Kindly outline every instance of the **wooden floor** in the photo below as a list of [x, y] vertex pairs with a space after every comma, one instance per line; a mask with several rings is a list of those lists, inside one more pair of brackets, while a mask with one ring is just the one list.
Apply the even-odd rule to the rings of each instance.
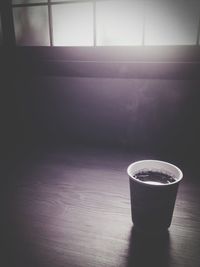
[[197, 179], [193, 179], [196, 174], [189, 169], [185, 170], [184, 180], [180, 186], [172, 223], [168, 233], [162, 236], [153, 237], [143, 236], [134, 231], [131, 219], [128, 178], [126, 174], [126, 168], [133, 161], [147, 157], [148, 156], [115, 151], [110, 152], [99, 149], [70, 149], [64, 152], [53, 152], [37, 154], [5, 163], [1, 171], [3, 178], [1, 193], [3, 206], [2, 211], [1, 259], [0, 266], [5, 267], [80, 267], [130, 267], [145, 266], [163, 267], [168, 266], [179, 267], [200, 267], [200, 184]]

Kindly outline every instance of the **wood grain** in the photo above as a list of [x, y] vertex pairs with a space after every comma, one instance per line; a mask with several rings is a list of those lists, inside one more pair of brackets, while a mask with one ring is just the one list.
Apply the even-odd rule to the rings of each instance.
[[128, 178], [126, 174], [126, 168], [132, 161], [144, 158], [146, 155], [134, 155], [134, 153], [116, 152], [110, 152], [98, 149], [91, 150], [83, 148], [78, 150], [69, 149], [69, 151], [43, 154], [38, 154], [31, 157], [26, 157], [10, 163], [10, 168], [4, 168], [5, 183], [2, 190], [3, 204], [2, 215], [3, 220], [2, 249], [2, 266], [7, 267], [18, 266], [25, 267], [59, 267], [63, 266], [78, 267], [116, 267], [147, 266], [200, 267], [200, 188], [198, 180], [190, 177], [190, 169], [180, 186], [172, 223], [168, 233], [162, 236], [144, 236], [134, 231], [131, 219]]

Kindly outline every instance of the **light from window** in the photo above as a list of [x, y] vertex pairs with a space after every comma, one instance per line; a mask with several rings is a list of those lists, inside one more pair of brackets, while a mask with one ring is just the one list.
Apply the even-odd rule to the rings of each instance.
[[69, 4], [62, 5], [52, 5], [53, 29], [53, 42], [55, 46], [93, 46], [93, 3], [77, 3], [73, 4]]
[[170, 0], [166, 1], [162, 0], [150, 0], [146, 2], [149, 4], [146, 7], [145, 30], [145, 44], [148, 45], [192, 45], [196, 44], [197, 38], [198, 25], [199, 17], [200, 5], [200, 1], [193, 0], [187, 1], [189, 0]]
[[47, 0], [12, 0], [12, 3], [15, 4], [25, 4], [40, 3], [46, 3], [49, 1]]
[[109, 1], [97, 2], [96, 7], [96, 20], [97, 28], [96, 26], [97, 41], [97, 45], [123, 45], [121, 46], [128, 45], [142, 45], [143, 31], [143, 1], [114, 1]]
[[46, 6], [33, 6], [29, 7], [21, 7], [13, 8], [14, 21], [16, 40], [17, 45], [25, 45], [30, 46], [28, 45], [39, 46], [47, 46], [50, 44], [49, 37], [48, 15], [48, 10]]
[[12, 0], [15, 31], [17, 45], [48, 46], [48, 45], [59, 46], [111, 46], [172, 45], [196, 45], [199, 41], [200, 2], [200, 0], [95, 0], [49, 0]]
[[[53, 3], [54, 2], [61, 2], [61, 0], [49, 0]], [[64, 0], [65, 2], [69, 2], [67, 1], [72, 2], [74, 2], [72, 1], [77, 2], [77, 0]], [[81, 0], [78, 1], [81, 2]], [[94, 0], [92, 0], [92, 1], [93, 1]], [[98, 1], [99, 0], [97, 0], [97, 1]]]

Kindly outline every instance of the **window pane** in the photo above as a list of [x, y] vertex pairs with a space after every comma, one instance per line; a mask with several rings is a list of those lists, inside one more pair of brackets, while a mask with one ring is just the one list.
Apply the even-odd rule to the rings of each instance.
[[[61, 2], [61, 0], [49, 0], [52, 2]], [[78, 1], [76, 0], [64, 0], [67, 1], [71, 2], [74, 1]], [[79, 0], [80, 2], [82, 1], [80, 0]], [[93, 1], [94, 0], [92, 0], [92, 1]]]
[[200, 2], [199, 0], [175, 0], [177, 1], [171, 0], [166, 1], [164, 0], [147, 0], [148, 5], [146, 9], [145, 39], [145, 44], [150, 45], [191, 45], [196, 43], [198, 22], [199, 18]]
[[17, 45], [19, 45], [48, 46], [50, 42], [49, 39], [48, 15], [48, 11], [47, 7], [42, 6], [39, 6], [35, 7], [18, 7], [13, 9], [14, 21], [15, 31], [16, 41]]
[[130, 1], [124, 0], [122, 1], [107, 1], [97, 2], [96, 7], [97, 15], [96, 13], [97, 25], [97, 45], [142, 45], [143, 25], [143, 1]]
[[12, 0], [12, 4], [24, 4], [39, 3], [45, 3], [49, 0]]
[[55, 46], [93, 46], [93, 7], [92, 3], [76, 3], [74, 4], [58, 5], [52, 6], [53, 24], [53, 38]]

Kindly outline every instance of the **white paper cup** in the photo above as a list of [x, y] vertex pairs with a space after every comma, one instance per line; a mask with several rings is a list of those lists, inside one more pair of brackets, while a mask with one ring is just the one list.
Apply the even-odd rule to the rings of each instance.
[[[179, 182], [182, 180], [183, 176], [182, 172], [179, 168], [172, 164], [167, 162], [155, 160], [143, 160], [132, 163], [128, 166], [127, 172], [129, 177], [131, 205], [132, 219], [135, 229], [138, 230], [148, 232], [159, 232], [168, 229], [171, 224], [177, 193]], [[135, 177], [135, 174], [146, 171], [160, 172], [166, 174], [167, 174], [175, 179], [172, 182], [168, 183], [147, 182], [139, 180]]]

